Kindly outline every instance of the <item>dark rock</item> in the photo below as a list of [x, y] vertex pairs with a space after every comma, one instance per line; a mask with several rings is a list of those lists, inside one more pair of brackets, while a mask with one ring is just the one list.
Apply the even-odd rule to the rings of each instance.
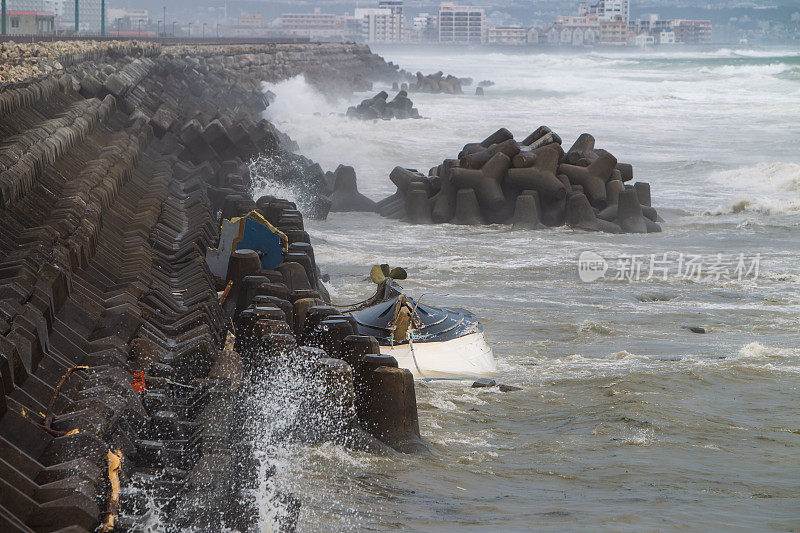
[[330, 211], [335, 212], [357, 211], [368, 212], [373, 212], [377, 211], [377, 207], [374, 201], [358, 192], [357, 187], [356, 173], [353, 167], [349, 166], [339, 165], [334, 174], [335, 178], [334, 191], [330, 196], [331, 204]]
[[479, 378], [472, 383], [472, 388], [484, 388], [493, 387], [497, 385], [496, 380], [489, 378]]

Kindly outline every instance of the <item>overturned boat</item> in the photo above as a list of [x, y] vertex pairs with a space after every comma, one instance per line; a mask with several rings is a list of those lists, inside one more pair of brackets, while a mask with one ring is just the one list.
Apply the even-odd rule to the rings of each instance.
[[399, 367], [409, 369], [417, 379], [468, 379], [489, 376], [496, 372], [496, 364], [493, 353], [484, 336], [483, 327], [471, 312], [458, 308], [440, 308], [425, 304], [407, 295], [395, 280], [406, 278], [403, 269], [389, 269], [387, 265], [377, 265], [370, 274], [379, 287], [374, 296], [347, 311], [355, 320], [359, 334], [375, 337], [381, 346], [381, 352], [393, 356], [398, 362]]

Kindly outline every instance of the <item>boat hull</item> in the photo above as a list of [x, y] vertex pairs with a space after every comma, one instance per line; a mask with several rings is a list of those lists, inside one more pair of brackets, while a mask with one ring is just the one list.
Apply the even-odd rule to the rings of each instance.
[[487, 343], [482, 332], [475, 332], [451, 340], [441, 341], [415, 342], [392, 346], [381, 346], [381, 352], [393, 356], [398, 362], [398, 367], [410, 370], [416, 379], [471, 379], [490, 376], [496, 372], [496, 364], [491, 347]]

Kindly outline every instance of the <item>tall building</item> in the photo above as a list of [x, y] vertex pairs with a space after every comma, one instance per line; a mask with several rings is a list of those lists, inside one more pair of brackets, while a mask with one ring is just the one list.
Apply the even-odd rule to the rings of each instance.
[[627, 23], [630, 21], [630, 0], [600, 0], [594, 4], [585, 3], [580, 5], [579, 15], [596, 14], [600, 21], [608, 21], [621, 20]]
[[439, 11], [439, 41], [443, 43], [458, 43], [465, 44], [485, 42], [486, 35], [485, 24], [485, 10], [481, 8], [475, 8], [470, 6], [456, 5], [450, 2], [442, 2]]
[[398, 42], [402, 40], [404, 27], [402, 13], [393, 13], [391, 8], [366, 8], [364, 9], [356, 9], [354, 15], [355, 19], [360, 21], [362, 40], [369, 42]]

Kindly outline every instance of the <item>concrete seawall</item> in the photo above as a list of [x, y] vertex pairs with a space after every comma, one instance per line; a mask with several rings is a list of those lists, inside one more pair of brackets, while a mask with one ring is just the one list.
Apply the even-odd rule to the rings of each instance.
[[[260, 117], [267, 104], [259, 86], [262, 80], [275, 81], [302, 74], [328, 92], [368, 88], [372, 79], [390, 79], [396, 70], [365, 47], [351, 44], [181, 45], [107, 41], [91, 43], [2, 44], [0, 103], [0, 531], [91, 531], [98, 527], [129, 529], [141, 525], [141, 496], [119, 496], [118, 484], [144, 486], [169, 526], [204, 531], [249, 529], [257, 514], [246, 495], [254, 483], [253, 456], [240, 428], [248, 403], [247, 385], [279, 363], [300, 365], [307, 379], [325, 384], [326, 395], [313, 401], [338, 405], [337, 423], [305, 430], [325, 439], [340, 439], [368, 449], [386, 448], [378, 439], [399, 449], [415, 449], [416, 407], [410, 407], [402, 424], [412, 428], [393, 440], [374, 428], [386, 426], [375, 390], [357, 384], [371, 382], [375, 371], [408, 389], [408, 377], [380, 355], [374, 339], [352, 335], [348, 323], [329, 307], [300, 212], [288, 201], [268, 197], [252, 200], [247, 161], [258, 155], [284, 152], [280, 132]], [[218, 246], [220, 217], [241, 216], [255, 209], [288, 237], [286, 257], [276, 270], [263, 271], [244, 253], [226, 277], [236, 281], [224, 307], [218, 298], [227, 281], [214, 278], [205, 261], [206, 249]], [[298, 506], [292, 495], [275, 495], [286, 507], [279, 526], [292, 530]], [[231, 344], [231, 317], [236, 324], [236, 350]]]

